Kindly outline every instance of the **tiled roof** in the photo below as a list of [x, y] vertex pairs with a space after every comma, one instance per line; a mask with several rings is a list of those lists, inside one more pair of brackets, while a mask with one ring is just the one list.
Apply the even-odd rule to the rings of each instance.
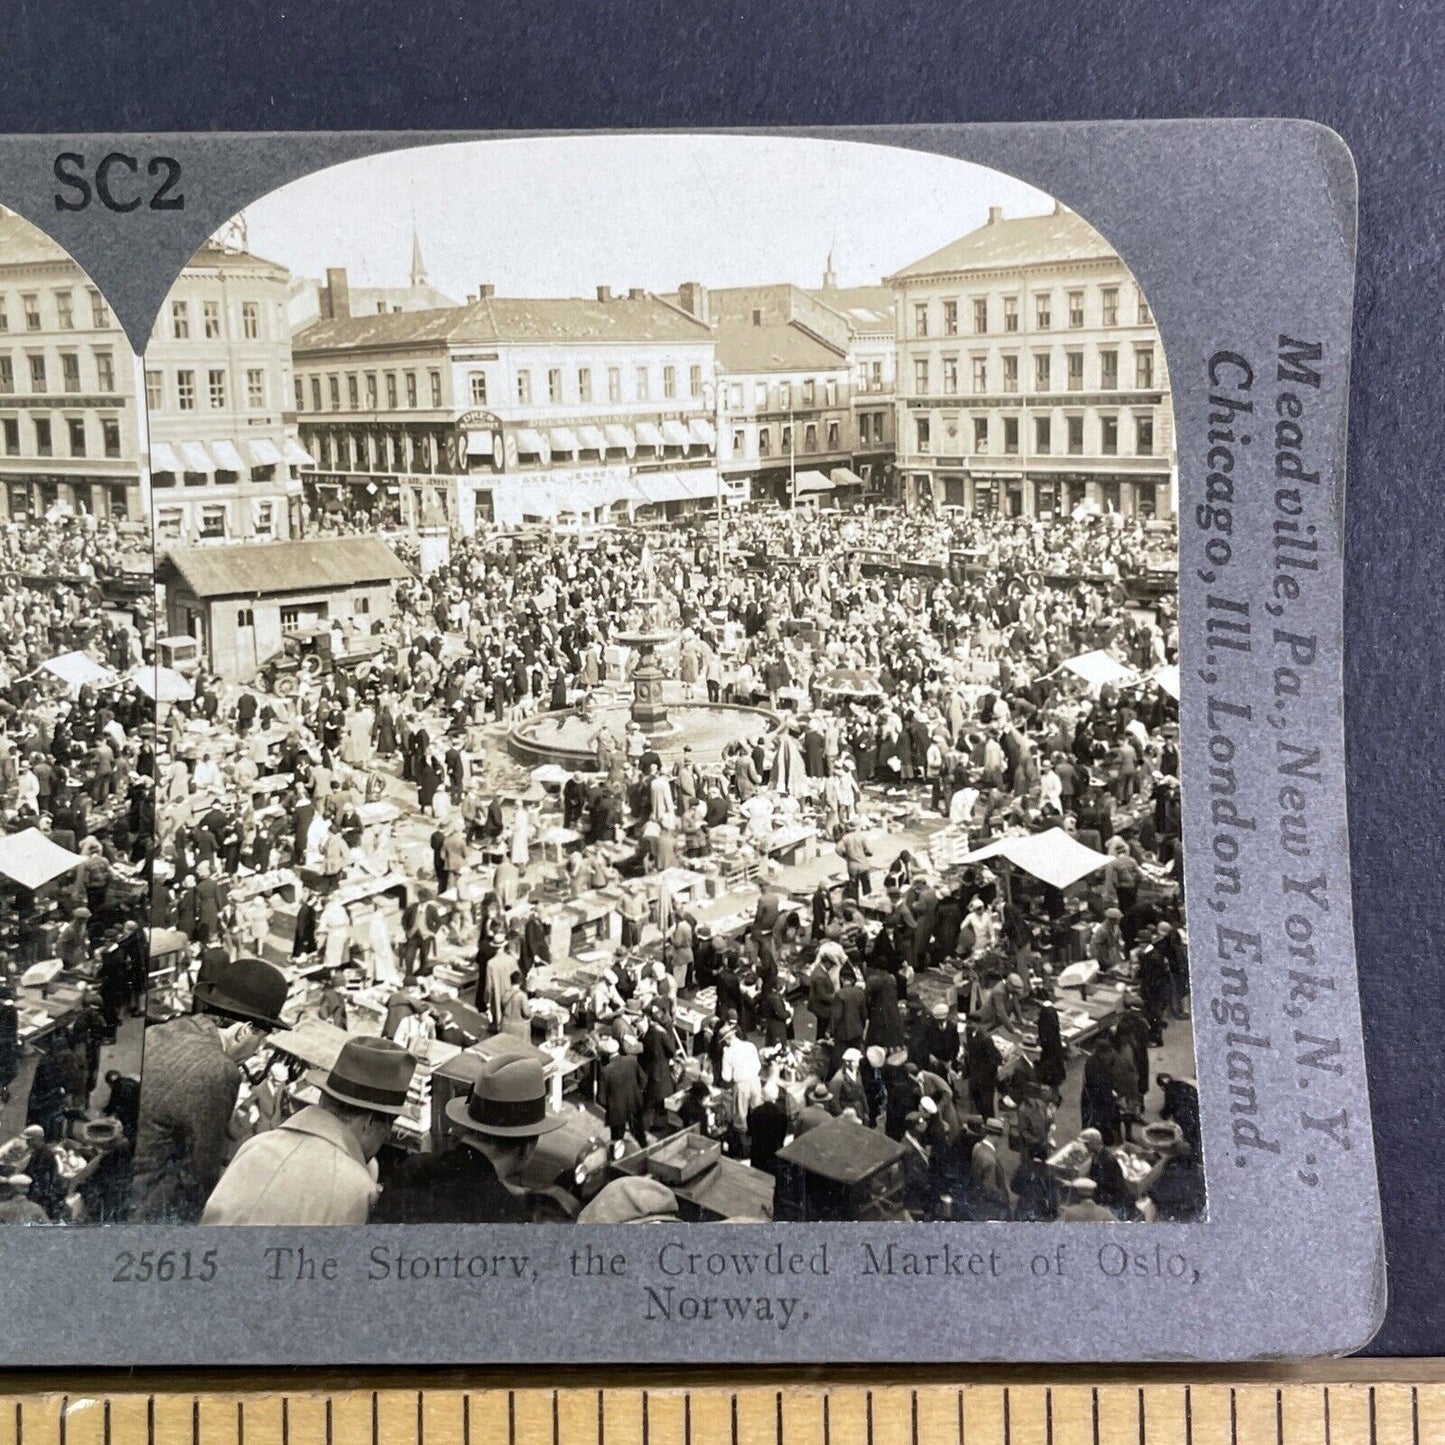
[[830, 287], [810, 290], [806, 293], [816, 301], [843, 316], [854, 333], [877, 331], [893, 332], [895, 320], [895, 298], [892, 289], [882, 286]]
[[265, 596], [297, 591], [336, 590], [355, 585], [407, 578], [411, 573], [380, 538], [361, 536], [300, 541], [169, 549], [157, 573], [162, 580], [178, 575], [196, 597]]
[[846, 354], [794, 323], [754, 325], [747, 321], [721, 320], [713, 328], [717, 337], [718, 364], [725, 373], [741, 374], [812, 369], [835, 369], [846, 365]]
[[605, 301], [581, 298], [487, 298], [462, 306], [428, 311], [366, 315], [336, 320], [318, 320], [293, 338], [295, 353], [336, 349], [402, 347], [440, 343], [481, 344], [543, 342], [588, 342], [689, 343], [706, 341], [709, 327], [655, 296], [620, 297]]
[[992, 220], [934, 252], [906, 266], [887, 279], [893, 280], [975, 270], [989, 270], [1014, 266], [1113, 258], [1114, 249], [1086, 221], [1070, 210], [1061, 207], [1049, 214]]
[[240, 269], [262, 268], [289, 277], [289, 269], [282, 264], [235, 247], [225, 245], [209, 238], [194, 253], [188, 265], [204, 267], [232, 267]]

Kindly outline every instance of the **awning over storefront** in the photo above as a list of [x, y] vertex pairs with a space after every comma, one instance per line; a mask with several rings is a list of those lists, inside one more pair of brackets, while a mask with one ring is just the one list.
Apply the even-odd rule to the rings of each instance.
[[799, 494], [827, 492], [833, 489], [834, 483], [821, 472], [815, 470], [799, 471], [796, 476], [796, 488]]
[[633, 478], [637, 499], [644, 504], [657, 504], [675, 501], [715, 499], [718, 488], [718, 475], [710, 468], [693, 471], [642, 473]]
[[579, 443], [577, 435], [570, 427], [555, 427], [550, 429], [549, 435], [552, 451], [575, 455], [579, 449]]
[[863, 478], [851, 469], [846, 467], [839, 467], [831, 470], [830, 477], [834, 486], [861, 487], [865, 485]]
[[466, 431], [466, 452], [468, 456], [484, 457], [491, 458], [494, 451], [494, 433], [488, 430], [470, 429]]
[[219, 469], [239, 473], [246, 468], [234, 443], [227, 439], [208, 441], [207, 446]]
[[605, 451], [607, 444], [607, 440], [601, 428], [591, 425], [585, 425], [577, 428], [577, 434], [581, 448], [585, 450]]
[[638, 444], [651, 447], [660, 448], [665, 444], [662, 432], [656, 424], [646, 421], [637, 423], [636, 432]]
[[550, 455], [550, 445], [545, 435], [540, 430], [529, 428], [521, 428], [517, 434], [517, 444], [519, 452], [531, 454], [545, 457]]
[[216, 465], [203, 443], [196, 441], [183, 441], [178, 443], [184, 470], [188, 472], [210, 474], [216, 470]]
[[670, 419], [663, 422], [661, 430], [665, 444], [688, 448], [692, 443], [692, 438], [688, 429], [680, 420]]
[[253, 466], [274, 466], [282, 464], [283, 460], [281, 452], [269, 438], [247, 439], [244, 444]]
[[152, 441], [150, 448], [150, 463], [152, 472], [179, 473], [183, 470], [174, 450], [166, 442]]
[[630, 456], [634, 454], [637, 446], [637, 439], [632, 430], [623, 424], [605, 424], [604, 431], [608, 447], [623, 450]]
[[694, 442], [708, 448], [714, 447], [716, 442], [716, 430], [711, 422], [702, 418], [692, 418], [688, 424], [689, 432]]
[[294, 466], [315, 467], [315, 460], [311, 455], [297, 439], [289, 437], [285, 439], [284, 456], [285, 460]]

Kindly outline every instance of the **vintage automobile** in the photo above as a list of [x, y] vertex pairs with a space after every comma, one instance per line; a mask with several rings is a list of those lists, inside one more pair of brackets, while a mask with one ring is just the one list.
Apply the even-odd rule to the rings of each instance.
[[267, 691], [283, 696], [295, 694], [302, 675], [313, 680], [340, 672], [352, 673], [363, 682], [383, 649], [375, 638], [351, 640], [345, 653], [335, 653], [332, 631], [325, 627], [313, 626], [290, 629], [283, 634], [283, 649], [262, 663], [256, 678]]
[[187, 634], [181, 634], [158, 638], [155, 645], [156, 661], [162, 666], [188, 677], [196, 674], [200, 665], [200, 647], [197, 639]]

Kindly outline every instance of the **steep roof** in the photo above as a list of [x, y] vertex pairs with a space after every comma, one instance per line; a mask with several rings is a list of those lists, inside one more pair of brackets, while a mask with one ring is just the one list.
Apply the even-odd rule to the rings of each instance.
[[811, 369], [834, 369], [846, 365], [846, 353], [822, 340], [796, 323], [776, 323], [755, 325], [750, 322], [724, 319], [714, 325], [719, 365], [725, 373], [754, 373]]
[[895, 298], [892, 290], [884, 286], [864, 286], [860, 287], [829, 287], [808, 290], [807, 294], [816, 301], [843, 316], [855, 334], [880, 330], [893, 331], [895, 320]]
[[261, 596], [300, 591], [334, 590], [359, 584], [402, 579], [412, 574], [379, 537], [357, 536], [315, 540], [172, 549], [166, 553], [157, 572], [162, 581], [179, 577], [196, 597]]
[[897, 271], [888, 281], [965, 271], [998, 269], [1031, 264], [1041, 264], [1112, 258], [1116, 253], [1103, 237], [1073, 211], [1060, 207], [1050, 214], [993, 219], [949, 244]]
[[367, 315], [316, 321], [293, 338], [294, 352], [340, 349], [403, 347], [441, 343], [480, 344], [543, 342], [698, 342], [707, 340], [708, 326], [649, 293], [640, 297], [622, 296], [605, 301], [581, 298], [485, 298], [462, 306], [426, 311]]

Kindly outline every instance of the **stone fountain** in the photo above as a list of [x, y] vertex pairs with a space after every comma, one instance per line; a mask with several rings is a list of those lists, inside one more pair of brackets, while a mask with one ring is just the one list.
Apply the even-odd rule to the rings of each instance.
[[663, 626], [664, 612], [661, 600], [656, 598], [639, 599], [635, 612], [636, 625], [614, 632], [617, 642], [635, 650], [638, 655], [632, 674], [633, 696], [629, 715], [649, 736], [667, 730], [668, 715], [664, 699], [664, 673], [657, 660], [657, 650], [675, 640], [679, 633]]

